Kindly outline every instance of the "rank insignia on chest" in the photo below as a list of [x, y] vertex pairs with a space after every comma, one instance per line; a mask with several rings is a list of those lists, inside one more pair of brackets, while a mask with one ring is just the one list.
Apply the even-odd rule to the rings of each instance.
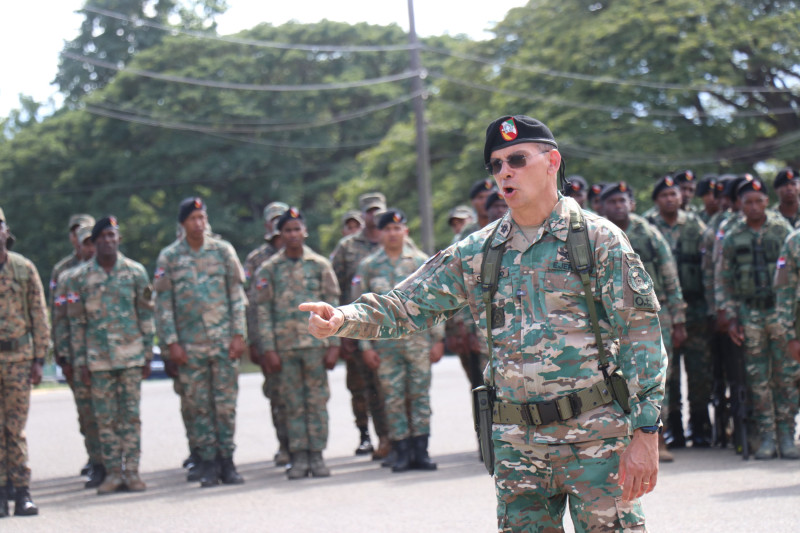
[[164, 276], [165, 275], [165, 271], [163, 267], [158, 267], [155, 271], [154, 275], [155, 279], [158, 279]]
[[505, 314], [503, 308], [499, 308], [493, 304], [492, 307], [492, 329], [502, 328], [505, 324]]
[[257, 281], [256, 287], [259, 291], [265, 288], [270, 284], [266, 278], [261, 278]]
[[653, 289], [653, 283], [650, 277], [644, 268], [638, 265], [631, 265], [628, 272], [628, 283], [631, 289], [636, 293], [640, 295], [648, 295]]
[[73, 303], [71, 304], [77, 303], [80, 301], [80, 297], [78, 293], [76, 292], [69, 292], [66, 297], [67, 304], [68, 303]]
[[66, 295], [62, 294], [60, 294], [55, 298], [54, 302], [55, 306], [59, 307], [64, 305], [67, 303], [67, 299]]

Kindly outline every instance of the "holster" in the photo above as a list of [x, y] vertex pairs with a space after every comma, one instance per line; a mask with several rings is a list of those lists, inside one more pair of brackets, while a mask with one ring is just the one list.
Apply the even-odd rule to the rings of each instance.
[[472, 390], [473, 400], [473, 413], [476, 431], [478, 439], [481, 456], [487, 470], [490, 475], [494, 475], [494, 462], [495, 458], [492, 438], [493, 412], [493, 406], [495, 398], [494, 390], [484, 385]]
[[619, 368], [617, 369], [607, 377], [604, 380], [609, 389], [610, 389], [615, 400], [625, 414], [631, 414], [630, 403], [630, 393], [628, 389], [627, 383]]

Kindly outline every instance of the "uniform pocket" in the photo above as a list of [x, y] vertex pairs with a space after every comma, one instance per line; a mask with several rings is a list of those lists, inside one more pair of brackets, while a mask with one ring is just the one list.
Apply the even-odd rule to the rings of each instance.
[[623, 501], [622, 498], [615, 498], [617, 514], [620, 524], [624, 532], [642, 532], [646, 531], [644, 526], [645, 524], [645, 519], [640, 500], [628, 501]]

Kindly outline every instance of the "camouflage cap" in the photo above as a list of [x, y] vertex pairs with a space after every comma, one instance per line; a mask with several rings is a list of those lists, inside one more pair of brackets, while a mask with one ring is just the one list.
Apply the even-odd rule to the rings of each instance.
[[364, 221], [362, 217], [360, 212], [356, 210], [349, 210], [345, 212], [341, 219], [342, 225], [346, 224], [349, 220], [353, 220], [357, 221], [360, 225], [364, 226]]
[[473, 213], [472, 209], [465, 205], [458, 205], [450, 210], [448, 214], [448, 223], [453, 219], [459, 219], [468, 220], [473, 218]]
[[75, 231], [77, 238], [79, 243], [83, 243], [86, 239], [91, 238], [92, 234], [93, 226], [81, 225]]
[[280, 216], [290, 208], [286, 203], [276, 201], [270, 203], [264, 208], [263, 213], [263, 217], [265, 221], [270, 221], [275, 218]]
[[68, 230], [73, 231], [76, 227], [85, 225], [92, 226], [94, 225], [96, 221], [94, 217], [88, 214], [72, 214], [69, 219]]
[[358, 200], [360, 212], [366, 212], [372, 209], [376, 208], [382, 211], [386, 211], [386, 198], [381, 192], [371, 192], [370, 193], [366, 193], [359, 196]]

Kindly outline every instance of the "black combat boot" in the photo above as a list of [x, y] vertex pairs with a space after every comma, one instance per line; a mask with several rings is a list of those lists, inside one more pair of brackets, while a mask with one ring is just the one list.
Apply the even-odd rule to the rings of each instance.
[[219, 464], [217, 460], [213, 459], [211, 460], [202, 460], [198, 468], [199, 470], [199, 476], [200, 486], [204, 488], [218, 485], [220, 481]]
[[421, 436], [411, 437], [413, 458], [409, 467], [413, 469], [433, 471], [437, 469], [437, 465], [431, 461], [428, 452], [428, 435], [419, 435]]
[[395, 455], [395, 460], [391, 467], [393, 472], [397, 473], [409, 470], [411, 463], [411, 439], [409, 438], [404, 439], [392, 442], [392, 450]]
[[96, 488], [100, 486], [105, 479], [106, 473], [104, 465], [100, 464], [93, 464], [90, 470], [89, 475], [89, 480], [84, 484], [85, 488]]
[[14, 512], [15, 516], [29, 516], [38, 515], [38, 508], [32, 500], [30, 494], [28, 487], [17, 487], [15, 492], [15, 508]]
[[286, 471], [288, 479], [293, 480], [306, 478], [310, 473], [309, 453], [306, 449], [294, 452], [290, 452], [291, 460], [289, 467]]
[[711, 436], [711, 424], [707, 408], [690, 412], [690, 421], [691, 439], [692, 447], [697, 448], [706, 448], [710, 447], [712, 443]]
[[373, 453], [374, 449], [372, 444], [370, 440], [369, 432], [367, 427], [359, 427], [360, 435], [359, 444], [355, 452], [356, 455], [365, 455]]
[[93, 462], [92, 464], [90, 459], [83, 467], [82, 467], [80, 472], [80, 476], [89, 476], [93, 467]]
[[9, 515], [8, 498], [8, 494], [5, 486], [0, 487], [0, 518], [6, 517]]
[[682, 421], [682, 416], [679, 409], [674, 410], [670, 411], [667, 422], [667, 426], [663, 434], [667, 447], [671, 449], [678, 448], [686, 448], [686, 439], [684, 433]]
[[392, 467], [396, 463], [397, 459], [397, 453], [395, 449], [395, 443], [393, 440], [391, 443], [391, 448], [387, 456], [381, 463], [381, 467], [388, 468]]
[[199, 450], [195, 448], [191, 450], [190, 455], [186, 458], [182, 464], [183, 468], [190, 470], [197, 465], [199, 465], [200, 461]]
[[309, 467], [312, 477], [329, 477], [331, 474], [330, 470], [325, 463], [321, 451], [309, 451]]
[[223, 484], [242, 484], [245, 482], [242, 476], [238, 473], [231, 457], [220, 459], [220, 478]]

